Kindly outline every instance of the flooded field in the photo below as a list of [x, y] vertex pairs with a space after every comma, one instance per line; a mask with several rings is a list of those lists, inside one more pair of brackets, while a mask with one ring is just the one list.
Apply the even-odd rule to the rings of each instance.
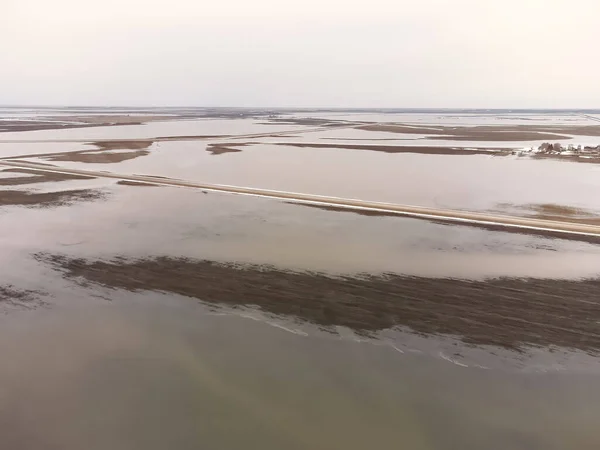
[[[600, 246], [580, 236], [535, 235], [499, 227], [463, 225], [206, 191], [198, 188], [159, 185], [161, 178], [463, 210], [590, 225], [600, 224], [599, 164], [512, 156], [512, 151], [545, 139], [600, 144], [597, 122], [578, 112], [450, 112], [187, 110], [38, 110], [0, 109], [0, 311], [0, 440], [9, 449], [195, 449], [199, 448], [382, 449], [597, 449], [600, 444], [596, 423], [600, 413]], [[47, 171], [1, 164], [46, 164]], [[94, 176], [60, 172], [60, 168], [94, 172]], [[127, 178], [151, 174], [155, 183]]]

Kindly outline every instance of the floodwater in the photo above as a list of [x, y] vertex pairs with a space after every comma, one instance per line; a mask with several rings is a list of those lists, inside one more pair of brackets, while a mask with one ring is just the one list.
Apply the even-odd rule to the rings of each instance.
[[[265, 133], [281, 131], [281, 126], [264, 124], [259, 121], [251, 119], [215, 119], [152, 122], [140, 125], [129, 125], [62, 129], [64, 130], [41, 130], [25, 132], [10, 132], [2, 133], [0, 140], [5, 141], [33, 140], [64, 141], [78, 140], [86, 142], [104, 139], [143, 139], [159, 137], [216, 135], [241, 135], [255, 133]], [[287, 125], [286, 130], [297, 130], [301, 131], [304, 127], [292, 125]]]
[[[198, 189], [120, 185], [113, 179], [41, 179], [36, 183], [2, 186], [2, 190], [32, 194], [83, 191], [99, 194], [24, 206], [0, 204], [0, 360], [0, 441], [6, 449], [232, 449], [470, 449], [527, 450], [598, 449], [600, 445], [599, 349], [592, 346], [600, 332], [597, 290], [578, 292], [574, 302], [590, 316], [584, 324], [567, 294], [529, 292], [523, 285], [540, 286], [548, 279], [563, 289], [586, 278], [590, 283], [600, 275], [600, 247], [594, 244], [392, 217], [375, 217], [317, 209], [268, 199], [202, 192]], [[158, 142], [149, 148], [150, 154], [115, 163], [50, 162], [64, 167], [157, 175], [185, 179], [433, 206], [473, 209], [552, 203], [598, 211], [596, 165], [479, 155], [449, 156], [275, 146], [261, 141], [236, 153], [210, 155], [204, 141]], [[363, 315], [363, 321], [385, 321], [391, 313], [380, 300], [369, 309], [370, 296], [404, 302], [417, 291], [384, 291], [387, 276], [402, 286], [444, 279], [459, 292], [420, 291], [393, 320], [397, 327], [364, 329], [338, 325]], [[474, 316], [463, 310], [441, 317], [432, 312], [416, 331], [409, 327], [443, 294], [460, 306], [462, 292], [484, 289], [474, 309], [486, 304], [485, 283], [492, 278], [489, 294], [495, 301]], [[71, 131], [90, 136], [79, 143], [42, 143], [2, 144], [12, 155], [94, 149], [86, 144], [104, 133], [101, 127]], [[181, 280], [165, 269], [173, 261], [190, 271], [209, 262], [220, 269], [197, 274], [206, 297], [200, 299], [168, 279]], [[516, 325], [522, 330], [521, 345], [503, 345], [502, 335]], [[498, 347], [470, 339], [489, 325]], [[335, 303], [337, 293], [364, 295], [361, 309], [344, 297]], [[39, 175], [0, 171], [1, 181]], [[138, 287], [135, 280], [155, 276], [152, 291]], [[285, 309], [253, 297], [260, 294], [287, 303]], [[323, 314], [302, 309], [326, 301]], [[50, 140], [71, 130], [42, 131]], [[212, 132], [208, 120], [197, 134], [222, 134]], [[529, 305], [538, 317], [516, 317], [514, 311], [530, 314]], [[320, 288], [311, 290], [310, 276], [318, 277]], [[37, 132], [22, 132], [19, 139], [28, 140]], [[473, 328], [460, 333], [461, 319]], [[366, 132], [349, 129], [349, 139]], [[574, 342], [570, 349], [552, 342]], [[546, 328], [545, 342], [535, 337]], [[161, 129], [136, 138], [160, 135]], [[233, 124], [228, 134], [242, 134]], [[426, 306], [412, 310], [415, 300]], [[284, 132], [289, 125], [272, 125]]]
[[[600, 212], [600, 197], [588, 194], [600, 191], [600, 165], [550, 160], [536, 160], [514, 156], [470, 155], [432, 155], [413, 153], [391, 154], [373, 151], [318, 148], [299, 148], [260, 143], [239, 148], [241, 152], [213, 155], [206, 150], [207, 143], [186, 141], [182, 142], [162, 142], [155, 145], [149, 155], [113, 164], [100, 164], [66, 161], [59, 163], [64, 167], [94, 171], [109, 170], [121, 174], [138, 174], [163, 176], [193, 181], [289, 191], [413, 205], [483, 211], [494, 209], [498, 204], [515, 203], [528, 204], [553, 203], [589, 209]], [[28, 158], [32, 162], [54, 162], [43, 159]]]
[[4, 447], [14, 449], [195, 449], [200, 448], [329, 449], [333, 448], [424, 449], [487, 449], [560, 450], [565, 448], [594, 449], [598, 447], [597, 418], [600, 413], [597, 375], [550, 373], [510, 373], [462, 367], [418, 354], [401, 354], [392, 347], [363, 344], [330, 336], [294, 334], [244, 317], [220, 316], [185, 300], [147, 296], [124, 308], [109, 304], [74, 309], [60, 315], [55, 311], [36, 313], [16, 325], [3, 323], [1, 352], [4, 364], [0, 368], [0, 432]]

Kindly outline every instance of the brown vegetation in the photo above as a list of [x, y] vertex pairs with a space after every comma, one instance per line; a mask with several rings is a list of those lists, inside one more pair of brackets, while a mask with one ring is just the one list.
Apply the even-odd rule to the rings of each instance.
[[47, 157], [46, 159], [52, 161], [67, 161], [87, 163], [96, 163], [101, 164], [116, 163], [148, 155], [150, 152], [146, 150], [135, 150], [137, 151], [119, 152], [104, 152], [90, 151], [68, 152]]
[[501, 148], [484, 148], [468, 149], [452, 147], [418, 146], [379, 145], [355, 144], [338, 144], [302, 143], [298, 142], [294, 143], [286, 142], [288, 143], [274, 143], [273, 145], [287, 146], [305, 148], [331, 148], [355, 150], [377, 151], [387, 153], [412, 153], [438, 155], [479, 155], [483, 154], [488, 155], [508, 155], [510, 150]]
[[90, 144], [95, 146], [99, 149], [104, 150], [118, 150], [122, 149], [129, 150], [141, 150], [149, 148], [153, 144], [153, 140], [114, 140], [110, 141], [98, 141], [90, 142]]
[[91, 189], [85, 189], [81, 190], [74, 190], [38, 193], [24, 191], [4, 190], [0, 190], [0, 206], [17, 206], [40, 207], [54, 207], [61, 206], [83, 201], [92, 201], [101, 199], [105, 197], [104, 193], [100, 191]]
[[315, 273], [283, 271], [273, 267], [224, 264], [209, 261], [164, 257], [135, 260], [115, 259], [110, 261], [74, 259], [58, 255], [39, 254], [37, 258], [63, 271], [66, 277], [133, 291], [161, 291], [192, 297], [211, 304], [231, 306], [255, 306], [268, 313], [287, 316], [326, 327], [343, 326], [365, 334], [400, 326], [428, 335], [453, 335], [470, 344], [491, 345], [515, 349], [523, 345], [568, 347], [593, 352], [600, 351], [600, 280], [571, 281], [538, 279], [500, 279], [477, 281], [400, 276], [392, 274], [336, 277]]

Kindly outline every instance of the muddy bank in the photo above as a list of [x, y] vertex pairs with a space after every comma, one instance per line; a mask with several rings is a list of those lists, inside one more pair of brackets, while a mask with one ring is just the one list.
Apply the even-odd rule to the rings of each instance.
[[389, 212], [370, 210], [364, 210], [352, 209], [327, 205], [309, 204], [305, 204], [290, 202], [285, 202], [285, 203], [297, 206], [307, 207], [326, 211], [347, 213], [351, 213], [363, 216], [374, 217], [400, 217], [400, 215], [395, 213]]
[[596, 125], [560, 126], [521, 125], [511, 126], [436, 126], [404, 124], [375, 124], [358, 127], [358, 129], [369, 131], [386, 132], [407, 134], [425, 134], [431, 139], [441, 139], [479, 141], [512, 141], [545, 140], [553, 141], [563, 139], [570, 139], [572, 135], [600, 136], [600, 126]]
[[509, 150], [501, 148], [480, 148], [468, 149], [452, 147], [431, 147], [409, 146], [374, 145], [352, 144], [329, 144], [307, 143], [275, 143], [274, 145], [288, 146], [304, 148], [330, 148], [356, 150], [377, 151], [387, 153], [411, 153], [437, 155], [494, 155], [501, 156], [509, 154]]
[[238, 143], [229, 145], [225, 144], [212, 143], [207, 145], [206, 151], [214, 155], [218, 155], [228, 153], [233, 153], [242, 152], [242, 150], [236, 147], [245, 147], [251, 144], [245, 143]]
[[266, 125], [271, 125], [275, 124], [280, 125], [293, 125], [314, 126], [318, 126], [327, 127], [345, 125], [356, 125], [362, 122], [352, 122], [318, 118], [298, 118], [290, 117], [288, 118], [271, 118], [266, 122], [263, 123]]
[[176, 141], [197, 140], [213, 139], [224, 138], [233, 138], [237, 135], [226, 135], [220, 134], [222, 135], [188, 135], [172, 136], [160, 137], [154, 138], [155, 141], [162, 142]]
[[24, 169], [15, 168], [11, 169], [5, 169], [0, 172], [5, 173], [17, 173], [28, 174], [32, 176], [4, 178], [0, 178], [0, 186], [5, 186], [9, 185], [11, 186], [49, 182], [53, 182], [77, 180], [89, 180], [94, 179], [94, 177], [75, 175], [57, 173], [38, 171], [30, 169]]
[[16, 206], [39, 207], [44, 208], [68, 205], [78, 202], [91, 201], [99, 200], [105, 198], [106, 194], [100, 190], [88, 189], [74, 190], [38, 193], [24, 191], [4, 190], [0, 190], [0, 206]]
[[131, 186], [146, 187], [158, 187], [158, 185], [150, 183], [124, 180], [121, 180], [116, 183], [119, 185]]
[[348, 327], [363, 335], [402, 325], [425, 335], [456, 335], [467, 344], [496, 346], [513, 349], [523, 346], [557, 346], [593, 352], [600, 351], [600, 280], [570, 281], [534, 279], [499, 279], [483, 281], [413, 277], [394, 275], [366, 275], [359, 277], [331, 277], [324, 274], [285, 271], [272, 267], [218, 263], [211, 261], [164, 257], [139, 260], [128, 260], [118, 257], [110, 261], [74, 259], [59, 255], [39, 254], [35, 258], [62, 271], [65, 277], [132, 291], [152, 290], [179, 294], [217, 305], [258, 307], [266, 312], [307, 321], [329, 329], [336, 326]]
[[[88, 145], [94, 145], [97, 149], [65, 152], [27, 154], [8, 157], [3, 159], [10, 161], [14, 161], [26, 158], [39, 158], [48, 161], [67, 161], [89, 163], [116, 163], [135, 158], [148, 155], [151, 152], [147, 149], [153, 145], [154, 140], [113, 140], [109, 141], [97, 141], [89, 142]], [[35, 164], [43, 164], [40, 161]], [[55, 166], [52, 164], [45, 164], [51, 166]]]
[[[410, 146], [390, 145], [347, 144], [337, 144], [333, 143], [329, 144], [294, 142], [279, 142], [277, 143], [268, 143], [271, 145], [285, 146], [303, 148], [318, 148], [335, 149], [356, 150], [375, 151], [387, 153], [411, 153], [437, 155], [487, 155], [504, 156], [510, 153], [510, 149], [500, 148], [479, 148], [469, 149], [453, 147]], [[207, 150], [214, 154], [226, 153], [226, 150], [219, 153], [212, 151], [211, 145], [221, 148], [224, 144], [212, 144], [207, 146]], [[230, 146], [226, 146], [227, 151], [236, 152], [243, 151]], [[254, 145], [251, 143], [235, 144], [235, 146], [245, 146]]]
[[113, 141], [97, 141], [91, 142], [88, 144], [93, 145], [99, 149], [104, 150], [141, 150], [149, 148], [153, 144], [153, 140], [115, 140]]
[[134, 151], [114, 152], [105, 151], [107, 152], [90, 151], [70, 152], [56, 155], [45, 158], [46, 160], [53, 161], [65, 161], [104, 164], [117, 163], [148, 155], [150, 152], [146, 150], [138, 150]]

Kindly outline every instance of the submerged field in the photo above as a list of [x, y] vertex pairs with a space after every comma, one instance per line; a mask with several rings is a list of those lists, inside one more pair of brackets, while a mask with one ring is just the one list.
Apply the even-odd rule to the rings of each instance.
[[[206, 183], [426, 207], [595, 226], [600, 224], [600, 166], [593, 160], [518, 157], [512, 151], [547, 142], [600, 145], [600, 123], [589, 113], [525, 112], [271, 111], [232, 109], [45, 110], [0, 109], [0, 306], [1, 310], [0, 433], [7, 448], [237, 448], [250, 441], [261, 448], [398, 448], [398, 441], [414, 449], [596, 449], [600, 444], [596, 426], [600, 402], [595, 388], [600, 371], [600, 247], [588, 237], [509, 230], [493, 224], [483, 227], [316, 205], [296, 205], [283, 200], [211, 192], [198, 188], [161, 185], [161, 180]], [[18, 166], [41, 163], [48, 171]], [[146, 175], [156, 183], [134, 179]]]

